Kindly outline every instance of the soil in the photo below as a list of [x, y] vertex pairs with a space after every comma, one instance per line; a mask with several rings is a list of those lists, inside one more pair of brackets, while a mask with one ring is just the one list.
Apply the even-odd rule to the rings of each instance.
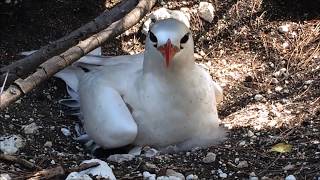
[[[205, 67], [224, 90], [224, 100], [219, 106], [220, 124], [228, 129], [228, 136], [223, 142], [206, 149], [197, 149], [193, 151], [162, 155], [151, 158], [139, 156], [128, 162], [120, 163], [108, 162], [112, 165], [114, 174], [120, 179], [142, 179], [142, 172], [147, 171], [159, 175], [165, 175], [166, 169], [172, 169], [185, 175], [193, 174], [202, 179], [220, 179], [221, 171], [227, 174], [227, 179], [248, 179], [254, 175], [266, 179], [283, 179], [289, 175], [293, 175], [298, 179], [317, 179], [320, 175], [320, 18], [320, 0], [282, 0], [229, 0], [227, 1], [212, 1], [216, 9], [214, 21], [210, 23], [200, 19], [197, 13], [191, 11], [191, 24], [195, 42], [195, 49], [198, 58], [197, 62]], [[24, 147], [15, 155], [33, 162], [41, 168], [53, 167], [59, 164], [67, 168], [75, 166], [85, 159], [90, 159], [94, 156], [85, 149], [84, 145], [73, 139], [75, 135], [74, 127], [78, 120], [65, 114], [65, 108], [59, 104], [59, 100], [67, 96], [63, 81], [52, 78], [0, 113], [0, 136], [16, 134], [20, 136], [26, 141]], [[20, 58], [19, 52], [37, 49], [65, 35], [99, 15], [104, 9], [112, 7], [116, 1], [88, 0], [30, 0], [7, 4], [0, 2], [0, 67], [5, 66]], [[103, 46], [103, 54], [108, 55], [132, 54], [142, 51], [144, 38], [140, 31], [141, 22], [130, 30]], [[0, 173], [9, 173], [11, 177], [20, 177], [33, 171], [15, 163], [0, 161]], [[173, 9], [184, 7], [196, 9], [199, 1], [179, 1], [169, 0], [164, 2], [166, 7]], [[286, 143], [292, 145], [292, 150], [288, 152], [274, 152], [270, 149], [278, 143]], [[40, 127], [35, 134], [25, 134], [22, 126], [34, 123]], [[218, 155], [213, 163], [205, 163], [203, 159], [209, 151]], [[97, 154], [100, 159], [106, 160], [106, 155], [125, 151], [121, 149]], [[71, 132], [71, 136], [64, 136], [60, 128], [68, 128]], [[246, 161], [248, 165], [240, 168], [238, 161]], [[287, 32], [281, 29], [284, 24], [288, 26]], [[49, 140], [53, 145], [48, 145]]]

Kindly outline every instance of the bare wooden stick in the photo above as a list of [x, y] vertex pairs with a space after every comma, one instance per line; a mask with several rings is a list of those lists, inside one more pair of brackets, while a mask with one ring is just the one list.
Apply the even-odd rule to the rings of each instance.
[[31, 173], [30, 173], [23, 175], [19, 175], [22, 177], [17, 177], [14, 179], [20, 180], [25, 179], [32, 180], [47, 179], [51, 179], [59, 176], [63, 176], [68, 174], [72, 172], [78, 172], [91, 168], [101, 165], [97, 162], [92, 162], [90, 163], [84, 163], [79, 165], [79, 166], [72, 168], [66, 169], [59, 165], [55, 167], [44, 169]]
[[32, 180], [49, 179], [59, 176], [65, 175], [65, 171], [63, 167], [59, 165], [60, 166], [58, 166], [51, 168], [42, 170], [35, 173], [24, 178], [25, 179]]
[[129, 12], [138, 4], [138, 0], [126, 0], [119, 3], [109, 11], [107, 10], [93, 20], [79, 28], [75, 30], [66, 36], [59, 39], [41, 48], [37, 51], [32, 54], [9, 65], [0, 69], [0, 82], [3, 82], [7, 72], [9, 72], [8, 80], [7, 84], [11, 84], [15, 80], [23, 77], [35, 71], [37, 67], [48, 59], [67, 50], [69, 48], [79, 43], [79, 41], [84, 39], [95, 33], [96, 33], [108, 27], [112, 23], [122, 18]]
[[3, 160], [11, 162], [17, 163], [27, 168], [32, 169], [37, 169], [40, 167], [38, 167], [34, 164], [24, 159], [14, 156], [4, 154], [0, 154], [0, 160]]
[[29, 92], [38, 85], [42, 82], [51, 77], [57, 72], [61, 70], [74, 62], [79, 59], [86, 54], [98, 47], [104, 42], [109, 39], [120, 34], [131, 27], [135, 25], [140, 19], [147, 14], [155, 4], [157, 0], [140, 0], [139, 4], [128, 14], [123, 18], [113, 23], [106, 29], [97, 34], [94, 35], [81, 42], [58, 56], [54, 56], [47, 61], [40, 65], [40, 68], [34, 73], [29, 76], [25, 79], [19, 79], [14, 82], [0, 97], [2, 100], [0, 105], [0, 109], [3, 109], [23, 95]]
[[100, 163], [96, 162], [92, 162], [90, 163], [84, 163], [79, 165], [79, 166], [72, 168], [67, 169], [66, 172], [69, 173], [74, 172], [78, 172], [91, 168], [96, 167], [100, 165]]

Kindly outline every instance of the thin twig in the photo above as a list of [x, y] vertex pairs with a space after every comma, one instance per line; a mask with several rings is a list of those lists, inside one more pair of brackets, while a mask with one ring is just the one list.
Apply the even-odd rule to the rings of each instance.
[[73, 172], [78, 172], [91, 168], [96, 167], [100, 165], [100, 163], [96, 162], [92, 162], [90, 163], [84, 163], [79, 165], [79, 166], [72, 168], [67, 169], [66, 172], [70, 173]]
[[0, 91], [0, 105], [1, 103], [1, 97], [3, 96], [1, 96], [4, 90], [6, 83], [9, 73], [9, 72], [8, 70], [5, 76], [3, 84]]
[[3, 154], [0, 154], [0, 159], [5, 161], [14, 162], [12, 163], [17, 163], [29, 169], [40, 169], [39, 167], [32, 163], [26, 160], [15, 156]]

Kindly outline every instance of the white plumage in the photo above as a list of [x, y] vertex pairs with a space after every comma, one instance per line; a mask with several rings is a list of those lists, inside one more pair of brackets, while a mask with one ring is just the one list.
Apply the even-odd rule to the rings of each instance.
[[[140, 146], [148, 145], [165, 150], [169, 146], [174, 147], [174, 150], [186, 150], [196, 146], [204, 147], [211, 145], [224, 136], [224, 131], [219, 128], [219, 122], [216, 105], [216, 101], [222, 99], [222, 89], [213, 82], [209, 74], [194, 62], [194, 46], [191, 32], [183, 23], [174, 19], [167, 19], [156, 22], [151, 28], [146, 40], [145, 53], [129, 56], [106, 57], [91, 55], [87, 56], [79, 62], [56, 75], [65, 80], [68, 86], [73, 102], [80, 100], [80, 110], [86, 132], [96, 143], [105, 148], [114, 148], [132, 144]], [[90, 72], [83, 72], [83, 68], [87, 68]], [[77, 103], [71, 103], [75, 109]]]

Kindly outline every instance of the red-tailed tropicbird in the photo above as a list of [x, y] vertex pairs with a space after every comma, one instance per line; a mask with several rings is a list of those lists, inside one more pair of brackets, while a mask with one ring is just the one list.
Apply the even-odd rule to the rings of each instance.
[[167, 19], [159, 21], [152, 25], [146, 39], [145, 53], [134, 55], [111, 57], [107, 57], [92, 55], [87, 56], [72, 66], [55, 75], [66, 81], [68, 89], [74, 103], [69, 103], [70, 107], [77, 108], [80, 104], [80, 112], [85, 130], [89, 137], [99, 145], [105, 148], [115, 148], [132, 144], [140, 146], [148, 145], [157, 148], [164, 149], [169, 146], [176, 148], [173, 150], [187, 150], [193, 147], [207, 147], [224, 137], [224, 132], [219, 126], [219, 122], [216, 105], [222, 98], [222, 90], [212, 79], [208, 72], [195, 63], [193, 38], [190, 30], [180, 21], [173, 19]]

